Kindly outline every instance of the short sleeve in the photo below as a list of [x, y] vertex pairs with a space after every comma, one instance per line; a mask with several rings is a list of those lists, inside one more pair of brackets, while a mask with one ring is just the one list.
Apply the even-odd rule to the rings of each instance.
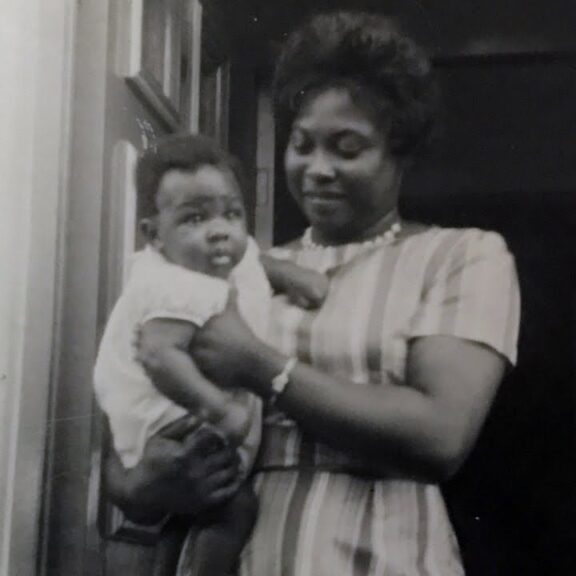
[[127, 297], [132, 298], [139, 304], [141, 322], [160, 318], [184, 320], [201, 326], [210, 318], [224, 309], [228, 296], [228, 284], [223, 280], [192, 271], [165, 261], [159, 258], [155, 260], [148, 258], [145, 266], [141, 266], [132, 277], [131, 282], [127, 289]]
[[501, 236], [495, 233], [476, 230], [463, 231], [461, 239], [452, 246], [430, 278], [425, 280], [421, 302], [412, 322], [410, 336], [417, 337], [436, 335], [447, 335], [481, 343], [494, 349], [508, 359], [513, 365], [516, 361], [520, 311], [520, 295], [514, 259]]

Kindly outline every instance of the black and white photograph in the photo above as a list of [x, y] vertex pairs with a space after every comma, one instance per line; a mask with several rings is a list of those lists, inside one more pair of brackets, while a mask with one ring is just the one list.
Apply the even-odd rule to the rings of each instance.
[[575, 576], [576, 565], [576, 0], [0, 0], [0, 576]]

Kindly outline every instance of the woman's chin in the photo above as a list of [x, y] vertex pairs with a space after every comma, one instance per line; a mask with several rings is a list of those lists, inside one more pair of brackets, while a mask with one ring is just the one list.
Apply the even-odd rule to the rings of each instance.
[[311, 203], [306, 204], [304, 208], [304, 212], [311, 226], [315, 229], [322, 233], [335, 234], [340, 235], [339, 231], [344, 232], [349, 226], [349, 216], [341, 203], [333, 202]]

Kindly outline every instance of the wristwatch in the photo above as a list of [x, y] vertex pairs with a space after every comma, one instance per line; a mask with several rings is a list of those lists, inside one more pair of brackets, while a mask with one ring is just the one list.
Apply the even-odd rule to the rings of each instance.
[[290, 357], [279, 374], [272, 378], [270, 392], [269, 400], [271, 404], [275, 403], [277, 399], [285, 390], [290, 381], [291, 374], [297, 363], [297, 359], [294, 357]]

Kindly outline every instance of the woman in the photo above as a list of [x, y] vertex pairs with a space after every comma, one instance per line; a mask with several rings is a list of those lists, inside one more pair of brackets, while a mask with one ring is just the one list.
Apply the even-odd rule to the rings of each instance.
[[[450, 575], [463, 573], [458, 551], [438, 486], [459, 467], [475, 441], [502, 376], [515, 359], [519, 298], [513, 260], [500, 236], [477, 230], [440, 229], [402, 220], [397, 209], [403, 174], [431, 133], [435, 112], [436, 91], [427, 60], [411, 41], [396, 31], [383, 17], [351, 12], [317, 16], [290, 36], [275, 73], [276, 115], [280, 128], [289, 132], [284, 161], [288, 187], [311, 225], [302, 238], [276, 254], [327, 274], [331, 290], [319, 311], [304, 311], [277, 297], [268, 343], [255, 338], [232, 306], [202, 329], [192, 354], [209, 377], [224, 386], [245, 388], [271, 402], [255, 479], [260, 501], [260, 514], [253, 536], [242, 556], [241, 573], [249, 576], [298, 575]], [[111, 483], [121, 503], [146, 504], [149, 510], [170, 511], [182, 506], [184, 490], [190, 490], [189, 512], [224, 498], [236, 465], [226, 449], [193, 446], [198, 440], [164, 440], [177, 452], [177, 457], [162, 456], [163, 476], [145, 463], [131, 475], [111, 465]], [[186, 556], [191, 548], [185, 547], [179, 574], [186, 575]]]

